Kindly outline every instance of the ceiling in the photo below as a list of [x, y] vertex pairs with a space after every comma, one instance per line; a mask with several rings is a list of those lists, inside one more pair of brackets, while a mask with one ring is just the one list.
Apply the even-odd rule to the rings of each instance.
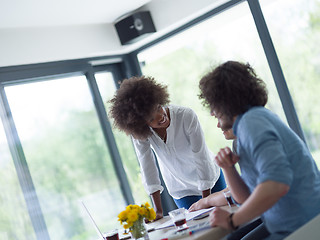
[[[14, 66], [77, 59], [122, 55], [133, 51], [151, 42], [156, 40], [213, 9], [230, 0], [0, 0], [0, 67]], [[133, 44], [121, 45], [114, 23], [137, 11], [150, 11], [156, 30], [154, 34], [145, 34], [143, 38]]]
[[137, 9], [152, 0], [53, 0], [0, 0], [0, 29], [13, 28], [24, 28], [61, 26], [82, 25], [91, 24], [112, 23], [120, 17]]

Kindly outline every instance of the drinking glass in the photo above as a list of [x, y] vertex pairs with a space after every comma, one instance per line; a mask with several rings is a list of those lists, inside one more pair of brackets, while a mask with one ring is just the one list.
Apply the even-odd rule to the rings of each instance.
[[169, 212], [169, 215], [176, 228], [178, 231], [183, 230], [188, 228], [187, 224], [186, 223], [186, 216], [187, 210], [183, 208], [179, 208]]
[[115, 229], [106, 233], [105, 234], [105, 239], [108, 240], [119, 240], [119, 238], [118, 229]]

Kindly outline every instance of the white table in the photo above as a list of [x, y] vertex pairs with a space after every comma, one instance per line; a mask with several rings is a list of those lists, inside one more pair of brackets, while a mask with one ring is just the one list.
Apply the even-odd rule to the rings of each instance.
[[[198, 231], [190, 235], [181, 236], [174, 239], [194, 240], [221, 239], [229, 233], [230, 233], [230, 230], [227, 230], [220, 227], [215, 227], [207, 229], [199, 231]], [[149, 234], [150, 240], [159, 240], [164, 239], [169, 235], [170, 235], [175, 232], [175, 228], [174, 226], [166, 228], [157, 230], [150, 231]], [[150, 223], [147, 224], [148, 228], [151, 229], [155, 228], [160, 225], [168, 221], [170, 221], [170, 217], [169, 216], [165, 216], [165, 217], [157, 221]], [[188, 225], [190, 229], [192, 226], [200, 224], [208, 221], [208, 217], [198, 220], [191, 220], [187, 222], [187, 226]], [[235, 206], [231, 208], [229, 206], [225, 206], [221, 208], [223, 208], [228, 211], [233, 212], [238, 208]], [[127, 238], [120, 238], [123, 239], [130, 239], [129, 235]]]

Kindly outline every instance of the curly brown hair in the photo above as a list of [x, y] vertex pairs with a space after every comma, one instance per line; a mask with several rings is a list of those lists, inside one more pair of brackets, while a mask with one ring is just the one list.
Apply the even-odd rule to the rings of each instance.
[[142, 77], [133, 77], [129, 79], [124, 79], [114, 97], [108, 102], [111, 103], [111, 108], [109, 112], [110, 116], [114, 119], [114, 126], [137, 139], [145, 139], [151, 135], [152, 133], [147, 123], [147, 121], [155, 110], [158, 105], [165, 105], [169, 103], [169, 95], [167, 90], [167, 86], [159, 84], [151, 77], [140, 76]]
[[248, 110], [251, 106], [265, 106], [268, 99], [268, 93], [265, 82], [259, 78], [258, 78], [253, 68], [248, 63], [246, 64], [234, 61], [228, 61], [218, 66], [214, 70], [203, 76], [199, 83], [200, 93], [198, 98], [203, 99], [203, 105], [209, 107], [210, 109], [225, 115], [231, 119], [233, 117], [237, 115], [242, 114]]

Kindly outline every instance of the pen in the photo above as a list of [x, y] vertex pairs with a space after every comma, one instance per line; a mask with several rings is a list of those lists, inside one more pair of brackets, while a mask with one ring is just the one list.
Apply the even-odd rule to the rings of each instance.
[[195, 234], [195, 233], [206, 230], [211, 228], [211, 226], [209, 225], [204, 225], [206, 226], [202, 226], [197, 228], [193, 230], [190, 230], [190, 229], [187, 231], [181, 232], [177, 232], [173, 235], [166, 238], [160, 239], [163, 240], [168, 240], [179, 239], [179, 238]]
[[210, 225], [197, 229], [193, 230], [194, 231], [190, 231], [190, 235], [194, 234], [194, 233], [208, 229], [212, 228], [211, 227]]
[[162, 238], [161, 240], [170, 240], [179, 239], [179, 238], [195, 234], [197, 232], [203, 231], [204, 230], [209, 229], [212, 227], [209, 225], [204, 227], [203, 227], [195, 230], [183, 232], [184, 233], [174, 235], [166, 238]]

